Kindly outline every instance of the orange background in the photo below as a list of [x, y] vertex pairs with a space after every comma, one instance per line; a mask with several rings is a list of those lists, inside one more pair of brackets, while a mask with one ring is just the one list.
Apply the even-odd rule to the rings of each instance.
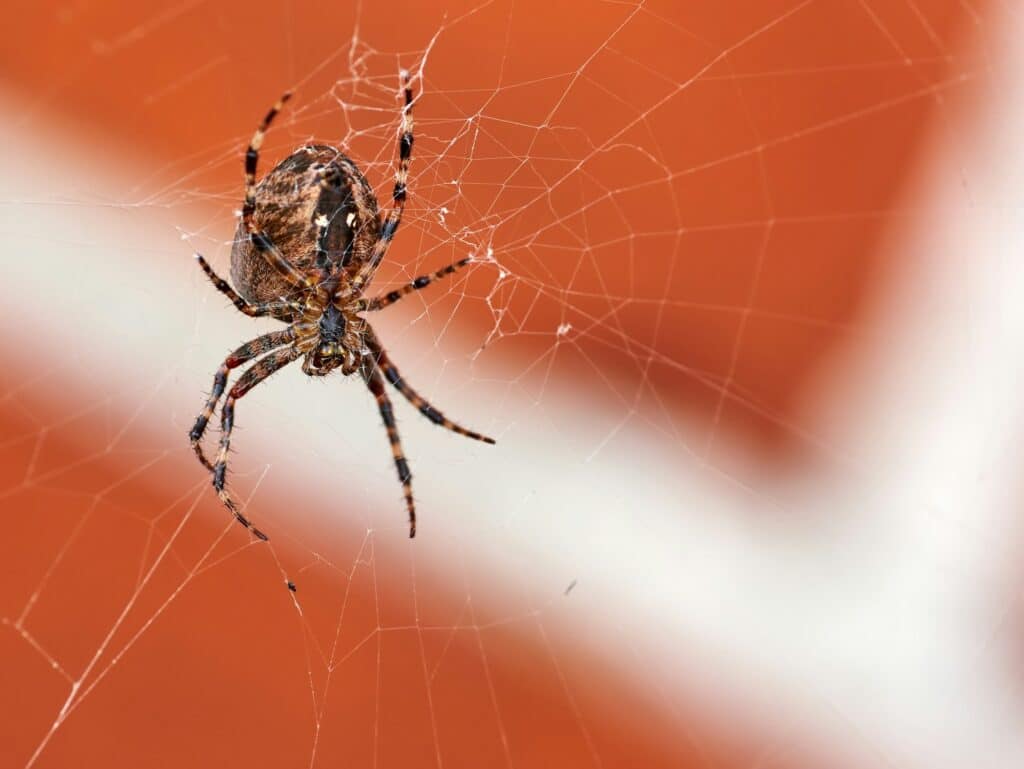
[[[763, 463], [799, 463], [820, 458], [799, 436], [801, 397], [852, 336], [892, 265], [881, 263], [877, 246], [894, 221], [914, 211], [904, 192], [928, 138], [956, 123], [960, 102], [974, 98], [958, 75], [970, 70], [972, 18], [958, 0], [924, 3], [923, 19], [906, 4], [837, 2], [756, 2], [650, 4], [636, 13], [619, 4], [522, 2], [428, 8], [410, 1], [367, 5], [356, 11], [315, 3], [198, 3], [155, 8], [132, 3], [39, 3], [19, 9], [18, 28], [0, 52], [5, 79], [31, 107], [7, 119], [58, 128], [93, 155], [136, 164], [141, 180], [123, 199], [175, 210], [201, 245], [227, 241], [240, 196], [241, 150], [258, 117], [285, 87], [297, 87], [294, 104], [268, 139], [264, 156], [270, 163], [311, 135], [346, 146], [379, 191], [388, 189], [395, 121], [394, 78], [399, 66], [413, 67], [437, 30], [421, 89], [409, 213], [379, 281], [401, 280], [489, 246], [512, 280], [498, 286], [496, 265], [477, 266], [459, 290], [433, 298], [429, 320], [406, 307], [395, 316], [427, 330], [451, 307], [465, 336], [445, 340], [446, 351], [464, 355], [489, 340], [477, 371], [542, 395], [545, 381], [604, 382], [586, 393], [597, 408], [633, 407], [657, 429], [686, 421], [698, 453], [723, 435], [750, 446]], [[303, 572], [300, 616], [267, 567], [268, 553], [223, 524], [223, 512], [194, 468], [179, 424], [155, 445], [146, 425], [129, 426], [113, 453], [95, 446], [117, 411], [80, 413], [73, 380], [35, 384], [22, 372], [7, 370], [0, 391], [5, 536], [0, 544], [0, 657], [3, 661], [0, 738], [11, 766], [23, 766], [56, 719], [73, 678], [97, 687], [58, 725], [37, 766], [282, 766], [315, 765], [445, 766], [750, 766], [771, 736], [705, 715], [698, 694], [687, 712], [667, 711], [659, 698], [575, 652], [573, 633], [558, 623], [487, 621], [530, 612], [530, 600], [473, 598], [427, 565], [414, 575], [407, 549], [350, 529], [320, 534], [333, 566]], [[365, 83], [351, 81], [347, 46], [356, 23], [366, 56]], [[144, 572], [158, 566], [110, 643], [102, 642]], [[297, 506], [301, 489], [267, 490], [263, 505]], [[477, 141], [448, 144], [477, 112], [484, 115]], [[170, 604], [167, 597], [203, 556], [217, 567], [193, 577]], [[174, 557], [156, 560], [165, 538], [184, 522]], [[567, 344], [554, 345], [554, 328], [571, 323]], [[323, 659], [338, 633], [338, 648], [329, 674]], [[821, 766], [828, 758], [797, 756], [789, 763]], [[202, 397], [207, 380], [179, 383]], [[442, 204], [453, 209], [445, 226], [435, 216]], [[341, 108], [352, 103], [380, 108], [368, 113]], [[155, 615], [121, 658], [117, 652]], [[167, 291], [210, 290], [197, 282]], [[462, 181], [458, 200], [447, 181]]]

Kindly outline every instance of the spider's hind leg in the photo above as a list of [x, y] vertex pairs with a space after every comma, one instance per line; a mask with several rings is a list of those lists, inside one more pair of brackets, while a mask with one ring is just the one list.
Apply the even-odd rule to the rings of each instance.
[[291, 92], [285, 92], [267, 113], [256, 130], [246, 150], [244, 158], [245, 180], [245, 190], [242, 211], [242, 224], [250, 239], [253, 246], [279, 274], [284, 280], [296, 289], [307, 288], [315, 284], [315, 280], [304, 275], [287, 260], [267, 234], [257, 228], [254, 218], [256, 207], [256, 193], [257, 189], [256, 176], [260, 150], [265, 135], [275, 117], [291, 96]]
[[392, 197], [393, 204], [390, 210], [380, 219], [380, 235], [370, 254], [353, 278], [349, 287], [351, 294], [359, 297], [372, 280], [402, 219], [406, 204], [409, 167], [414, 138], [413, 131], [413, 96], [409, 72], [402, 72], [402, 90], [404, 97], [404, 103], [398, 144], [399, 156], [399, 164], [396, 171]]
[[245, 179], [245, 193], [242, 212], [245, 228], [249, 233], [254, 231], [251, 221], [256, 205], [256, 175], [260, 149], [265, 135], [274, 119], [283, 106], [291, 98], [291, 92], [289, 91], [283, 94], [267, 113], [256, 130], [248, 146], [244, 157]]
[[280, 319], [284, 317], [284, 313], [290, 312], [292, 308], [288, 304], [278, 303], [250, 304], [231, 287], [229, 283], [216, 274], [214, 270], [201, 254], [196, 253], [195, 257], [201, 268], [217, 290], [224, 294], [234, 305], [241, 312], [251, 317], [260, 317], [269, 315]]

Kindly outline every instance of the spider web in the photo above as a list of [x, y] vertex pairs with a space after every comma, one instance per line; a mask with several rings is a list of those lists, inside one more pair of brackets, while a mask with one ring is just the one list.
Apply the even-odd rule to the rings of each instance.
[[[6, 586], [1, 607], [8, 765], [699, 766], [952, 765], [973, 746], [962, 733], [939, 740], [942, 709], [918, 713], [916, 667], [881, 700], [854, 689], [873, 650], [892, 647], [883, 626], [903, 609], [877, 596], [915, 573], [881, 543], [873, 579], [834, 550], [871, 534], [848, 523], [871, 507], [862, 498], [833, 500], [824, 512], [806, 486], [873, 484], [888, 473], [812, 401], [851, 353], [885, 340], [866, 312], [883, 303], [876, 288], [913, 261], [885, 244], [930, 214], [907, 189], [929, 136], [965, 149], [963, 103], [992, 72], [991, 21], [979, 3], [777, 0], [736, 4], [728, 14], [700, 3], [469, 3], [443, 12], [406, 5], [325, 11], [290, 1], [261, 13], [186, 1], [158, 12], [66, 6], [34, 20], [35, 31], [85, 59], [16, 71], [49, 87], [14, 94], [12, 180], [1, 194], [15, 280], [7, 307], [31, 344], [10, 343], [3, 385]], [[498, 439], [490, 448], [441, 432], [394, 395], [404, 447], [414, 473], [421, 534], [408, 542], [399, 488], [373, 401], [357, 380], [311, 381], [293, 365], [239, 402], [230, 482], [270, 542], [256, 543], [222, 510], [184, 439], [224, 353], [274, 326], [240, 316], [206, 282], [190, 257], [198, 250], [225, 276], [241, 194], [240, 155], [259, 117], [285, 87], [297, 92], [266, 138], [260, 172], [312, 138], [344, 148], [387, 204], [394, 173], [400, 69], [413, 73], [416, 124], [408, 209], [371, 293], [382, 292], [470, 255], [471, 266], [371, 318], [405, 378], [452, 419]], [[914, 498], [921, 518], [944, 520], [977, 545], [988, 537], [929, 497]], [[956, 157], [941, 181], [972, 193], [970, 166]], [[825, 603], [856, 613], [864, 594], [880, 608], [857, 623]], [[806, 659], [792, 645], [802, 622], [813, 628]], [[917, 568], [933, 578], [953, 563], [950, 553]], [[835, 592], [801, 587], [817, 576]], [[11, 63], [30, 56], [15, 42]], [[850, 526], [834, 540], [823, 528]]]

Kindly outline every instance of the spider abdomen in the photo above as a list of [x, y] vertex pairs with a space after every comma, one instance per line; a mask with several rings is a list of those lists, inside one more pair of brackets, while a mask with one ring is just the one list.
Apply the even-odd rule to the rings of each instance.
[[[269, 237], [288, 261], [300, 271], [307, 272], [316, 266], [316, 246], [321, 216], [327, 220], [326, 248], [328, 260], [350, 277], [364, 263], [380, 233], [376, 201], [368, 182], [352, 161], [336, 149], [325, 145], [312, 145], [298, 149], [282, 161], [258, 183], [253, 220], [257, 229]], [[241, 222], [236, 231], [231, 254], [231, 277], [241, 295], [252, 304], [275, 302], [294, 291], [286, 281], [267, 261], [251, 242]]]

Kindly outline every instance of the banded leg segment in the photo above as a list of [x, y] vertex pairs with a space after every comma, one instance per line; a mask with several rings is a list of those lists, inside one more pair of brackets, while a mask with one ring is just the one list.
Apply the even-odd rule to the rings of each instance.
[[255, 132], [246, 151], [244, 164], [245, 170], [245, 194], [242, 212], [243, 223], [247, 232], [253, 232], [255, 228], [252, 223], [252, 218], [256, 204], [256, 174], [260, 150], [265, 135], [274, 118], [291, 96], [291, 92], [285, 92], [267, 113]]
[[467, 257], [431, 274], [417, 277], [411, 282], [400, 288], [373, 298], [368, 301], [365, 306], [365, 311], [376, 311], [384, 308], [398, 301], [409, 294], [427, 287], [431, 284], [452, 274], [472, 261], [472, 257]]
[[290, 343], [294, 340], [294, 330], [290, 328], [269, 333], [252, 340], [238, 348], [227, 357], [216, 372], [211, 393], [189, 434], [192, 448], [202, 465], [213, 473], [214, 467], [205, 456], [200, 443], [210, 420], [226, 386], [229, 371], [265, 353]]
[[315, 284], [315, 279], [306, 277], [287, 261], [268, 236], [257, 228], [253, 219], [256, 207], [256, 175], [260, 150], [265, 135], [274, 118], [292, 95], [287, 91], [269, 110], [255, 132], [245, 153], [245, 194], [242, 211], [242, 223], [253, 245], [274, 269], [290, 284], [297, 288], [308, 287]]
[[222, 502], [241, 524], [245, 526], [253, 535], [262, 540], [269, 539], [264, 533], [252, 525], [240, 512], [240, 507], [225, 488], [227, 458], [229, 453], [231, 433], [233, 429], [235, 402], [253, 388], [277, 371], [295, 360], [303, 354], [295, 348], [291, 347], [271, 353], [260, 359], [243, 374], [229, 392], [221, 411], [222, 419], [221, 423], [222, 429], [217, 460], [213, 468], [213, 485]]
[[409, 518], [409, 538], [416, 537], [416, 515], [411, 483], [412, 475], [403, 452], [391, 402], [387, 395], [384, 383], [379, 370], [370, 360], [363, 364], [361, 373], [376, 401], [387, 432], [399, 480], [402, 485]]
[[380, 235], [368, 259], [353, 278], [350, 288], [352, 295], [358, 296], [373, 277], [401, 221], [406, 203], [408, 173], [413, 142], [413, 119], [412, 108], [413, 96], [408, 72], [402, 72], [402, 79], [405, 104], [402, 114], [402, 122], [399, 143], [399, 163], [395, 176], [392, 207], [381, 223]]
[[370, 332], [367, 340], [371, 353], [376, 360], [379, 368], [389, 383], [393, 386], [415, 407], [432, 422], [460, 435], [489, 444], [494, 445], [496, 440], [465, 428], [449, 419], [407, 384], [391, 361], [377, 338]]
[[224, 294], [234, 305], [240, 311], [250, 317], [260, 317], [265, 316], [280, 317], [283, 312], [292, 309], [289, 305], [280, 303], [250, 304], [233, 289], [228, 282], [219, 277], [201, 254], [196, 252], [195, 256], [201, 268], [217, 290]]

